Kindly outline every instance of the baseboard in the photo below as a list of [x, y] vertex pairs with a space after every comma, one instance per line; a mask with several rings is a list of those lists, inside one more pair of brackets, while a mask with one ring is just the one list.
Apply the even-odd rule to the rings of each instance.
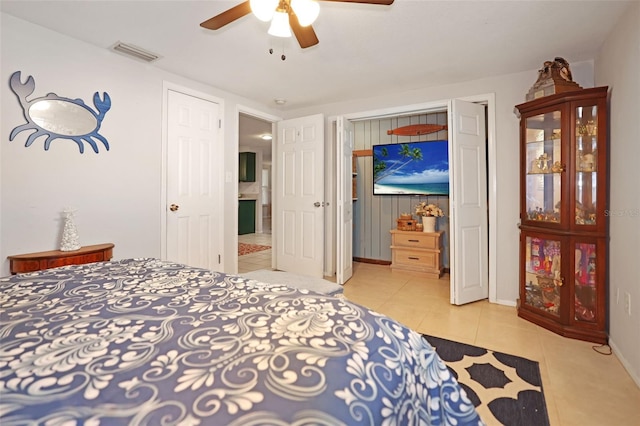
[[[391, 265], [392, 262], [390, 261], [378, 259], [372, 259], [357, 257], [353, 257], [352, 261], [356, 262], [373, 264], [386, 265]], [[443, 274], [449, 274], [451, 269], [447, 268], [443, 268]]]
[[608, 343], [611, 348], [613, 353], [614, 353], [625, 369], [626, 371], [640, 389], [640, 377], [633, 373], [631, 366], [627, 360], [622, 355], [619, 349], [615, 343], [610, 338]]
[[494, 303], [501, 305], [513, 307], [517, 307], [517, 302], [512, 300], [497, 299]]
[[384, 265], [391, 265], [391, 261], [376, 259], [372, 259], [357, 257], [353, 257], [353, 261], [363, 263], [375, 264]]

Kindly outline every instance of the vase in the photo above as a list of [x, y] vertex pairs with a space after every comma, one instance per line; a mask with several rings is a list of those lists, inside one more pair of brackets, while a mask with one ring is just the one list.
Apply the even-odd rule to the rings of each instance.
[[60, 251], [74, 251], [80, 249], [81, 247], [78, 240], [78, 235], [76, 227], [74, 223], [74, 211], [69, 209], [63, 210], [64, 223], [60, 248]]
[[434, 216], [423, 216], [422, 218], [423, 228], [423, 232], [428, 232], [432, 233], [435, 232], [436, 222], [436, 217]]

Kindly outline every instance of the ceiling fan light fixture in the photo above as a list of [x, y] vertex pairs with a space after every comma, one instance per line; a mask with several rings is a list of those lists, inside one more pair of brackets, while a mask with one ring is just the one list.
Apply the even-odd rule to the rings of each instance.
[[291, 29], [289, 25], [289, 17], [287, 13], [279, 10], [274, 13], [268, 33], [273, 36], [280, 37], [292, 37]]
[[313, 0], [291, 0], [291, 6], [296, 15], [301, 26], [305, 27], [311, 25], [318, 17], [320, 8], [318, 3]]
[[250, 7], [252, 12], [258, 19], [262, 21], [267, 22], [271, 20], [277, 7], [279, 3], [279, 0], [250, 0]]

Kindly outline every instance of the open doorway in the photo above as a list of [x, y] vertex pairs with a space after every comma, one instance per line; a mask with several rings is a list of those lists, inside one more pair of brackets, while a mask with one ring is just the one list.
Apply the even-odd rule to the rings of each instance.
[[[264, 233], [258, 220], [262, 215], [257, 212], [254, 219], [256, 227], [243, 235], [237, 235], [238, 248], [245, 238], [271, 238], [271, 254], [266, 246], [262, 257], [270, 253], [271, 261], [270, 268], [302, 275], [323, 276], [322, 249], [326, 236], [322, 227], [326, 208], [330, 204], [324, 202], [323, 188], [326, 184], [324, 176], [324, 117], [320, 114], [286, 120], [241, 106], [238, 110], [238, 154], [251, 153], [248, 157], [255, 157], [256, 164], [251, 170], [262, 170], [262, 163], [266, 164], [269, 173], [266, 143], [255, 143], [262, 133], [251, 131], [249, 125], [257, 120], [271, 126], [272, 131], [278, 134], [270, 143], [272, 155], [269, 188], [263, 188], [261, 182], [238, 182], [237, 191], [239, 198], [238, 205], [253, 205], [265, 213], [265, 222], [271, 221], [271, 234]], [[268, 259], [263, 259], [259, 267], [253, 263], [247, 267], [249, 258], [235, 254], [236, 269], [239, 273], [267, 267]], [[271, 202], [266, 201], [262, 209], [262, 193], [272, 190]], [[238, 167], [237, 177], [248, 168]], [[301, 182], [306, 184], [292, 186], [292, 182]], [[249, 212], [256, 211], [250, 206]], [[261, 179], [261, 172], [256, 179]], [[252, 136], [246, 140], [245, 135]]]
[[[443, 174], [442, 168], [446, 166], [447, 184], [446, 191], [442, 192], [439, 188], [430, 195], [418, 195], [428, 186], [422, 179], [419, 184], [406, 184], [396, 185], [399, 190], [387, 194], [383, 191], [374, 192], [376, 169], [373, 159], [372, 147], [377, 145], [394, 146], [400, 147], [407, 143], [445, 141], [449, 139], [447, 127], [439, 131], [412, 136], [399, 136], [387, 133], [388, 131], [410, 125], [428, 124], [446, 126], [448, 122], [448, 113], [446, 108], [438, 111], [430, 111], [384, 117], [376, 117], [353, 121], [354, 133], [354, 150], [356, 177], [356, 191], [353, 209], [354, 234], [353, 253], [355, 260], [373, 263], [391, 263], [392, 255], [392, 237], [388, 230], [396, 228], [398, 219], [402, 213], [415, 215], [415, 207], [418, 203], [423, 202], [441, 207], [445, 216], [438, 219], [438, 230], [444, 231], [441, 258], [444, 267], [449, 268], [449, 221], [448, 164], [437, 164], [438, 170], [423, 170], [425, 163], [431, 164], [432, 159], [420, 157], [416, 160], [410, 160], [400, 164], [399, 169], [406, 172], [405, 176], [417, 179]], [[412, 164], [417, 164], [417, 170], [411, 170]]]
[[271, 215], [272, 207], [272, 184], [273, 180], [271, 175], [272, 165], [272, 122], [246, 113], [239, 113], [238, 150], [239, 154], [238, 211], [238, 272], [242, 273], [260, 269], [271, 269], [272, 261], [272, 219]]
[[[488, 260], [481, 262], [488, 266], [488, 271], [483, 271], [482, 276], [488, 275], [488, 283], [485, 288], [488, 292], [489, 302], [497, 302], [496, 295], [496, 236], [495, 181], [496, 177], [495, 122], [495, 94], [485, 94], [459, 99], [458, 101], [483, 105], [484, 112], [483, 119], [476, 118], [474, 122], [480, 127], [484, 123], [486, 137], [484, 145], [486, 149], [485, 154], [480, 156], [487, 173], [481, 180], [486, 182], [486, 188], [488, 192], [485, 197], [478, 198], [486, 200], [488, 208], [484, 209], [488, 216], [488, 238], [480, 240], [482, 247], [488, 246], [484, 253], [488, 254]], [[416, 105], [357, 113], [344, 116], [344, 118], [354, 122], [396, 117], [396, 118], [448, 110], [451, 113], [455, 99], [450, 101], [440, 101]], [[373, 200], [368, 201], [360, 199], [363, 186], [357, 185], [358, 201], [354, 202], [354, 222], [357, 221], [357, 208], [365, 208], [378, 215], [386, 214], [388, 210]], [[466, 116], [456, 117], [452, 119], [457, 123], [454, 127], [452, 122], [448, 123], [450, 130], [459, 127], [462, 122], [465, 132], [469, 130], [466, 125], [470, 122]], [[391, 244], [383, 239], [386, 234], [380, 234], [378, 240], [372, 241], [372, 245], [365, 246], [365, 252], [373, 246], [381, 249]], [[453, 304], [459, 289], [452, 284], [451, 299]], [[371, 175], [361, 167], [357, 167], [358, 182], [362, 173], [366, 176]], [[402, 206], [409, 211], [413, 204], [397, 206], [398, 212], [402, 212]], [[376, 131], [383, 134], [390, 129], [377, 126]], [[358, 244], [357, 235], [354, 235], [354, 247]], [[354, 152], [360, 148], [356, 142]], [[370, 258], [372, 253], [366, 253], [366, 258]], [[480, 161], [475, 169], [480, 170]], [[451, 280], [457, 284], [460, 280]], [[452, 230], [456, 229], [452, 223]]]

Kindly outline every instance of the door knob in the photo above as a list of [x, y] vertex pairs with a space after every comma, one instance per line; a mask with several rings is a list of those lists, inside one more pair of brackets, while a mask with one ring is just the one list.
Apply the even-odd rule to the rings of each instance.
[[174, 212], [178, 210], [179, 209], [179, 205], [173, 204], [171, 204], [169, 208], [172, 212]]

